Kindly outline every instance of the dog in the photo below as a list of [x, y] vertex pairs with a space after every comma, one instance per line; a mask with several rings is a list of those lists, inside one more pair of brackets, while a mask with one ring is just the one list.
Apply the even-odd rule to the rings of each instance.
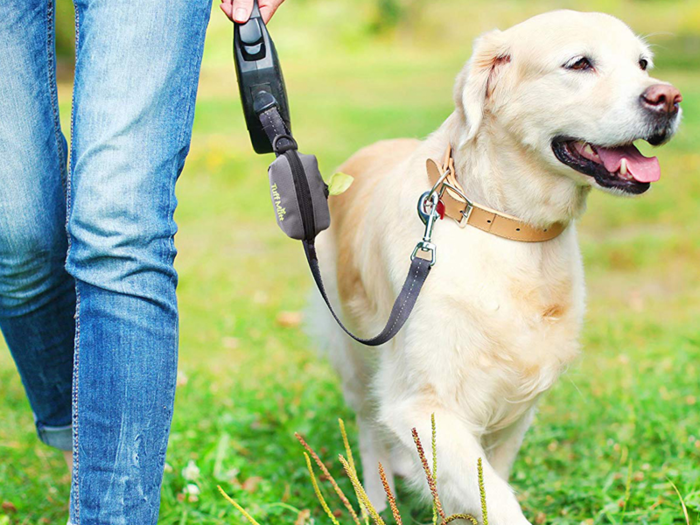
[[540, 230], [563, 224], [561, 234], [542, 243], [513, 240], [446, 218], [436, 223], [433, 235], [437, 258], [411, 316], [397, 337], [377, 350], [359, 345], [341, 333], [319, 299], [313, 317], [317, 333], [341, 379], [344, 397], [357, 414], [360, 450], [366, 486], [371, 501], [381, 510], [386, 504], [376, 464], [381, 461], [393, 487], [393, 475], [405, 476], [424, 496], [430, 495], [410, 431], [415, 427], [424, 441], [429, 440], [433, 413], [438, 427], [439, 491], [445, 511], [481, 515], [476, 463], [481, 457], [490, 523], [497, 525], [528, 525], [507, 479], [539, 398], [577, 356], [584, 308], [584, 275], [574, 222], [583, 214], [592, 187], [617, 195], [642, 195], [659, 176], [658, 161], [642, 156], [631, 143], [640, 139], [659, 146], [675, 134], [681, 117], [679, 90], [649, 75], [653, 58], [647, 45], [627, 25], [610, 15], [562, 10], [538, 15], [506, 30], [488, 32], [475, 40], [472, 57], [458, 76], [454, 90], [455, 110], [425, 141], [402, 139], [383, 141], [360, 150], [338, 169], [355, 178], [348, 192], [331, 198], [332, 227], [320, 236], [318, 250], [328, 288], [342, 306], [343, 321], [360, 335], [373, 336], [383, 327], [409, 267], [409, 257], [425, 229], [416, 212], [417, 199], [433, 185], [426, 172], [426, 159], [442, 159], [450, 146], [456, 179], [470, 200]]

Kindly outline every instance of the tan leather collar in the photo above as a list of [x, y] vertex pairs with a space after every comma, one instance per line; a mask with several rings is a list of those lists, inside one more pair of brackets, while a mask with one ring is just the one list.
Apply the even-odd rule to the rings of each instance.
[[530, 225], [514, 217], [471, 202], [466, 196], [455, 175], [454, 160], [451, 154], [451, 146], [448, 146], [442, 165], [432, 159], [428, 159], [426, 165], [429, 179], [434, 189], [439, 194], [445, 210], [445, 215], [453, 219], [462, 227], [469, 225], [484, 231], [507, 239], [524, 242], [542, 242], [557, 238], [565, 229], [568, 224], [560, 222], [555, 223], [545, 228], [538, 228]]

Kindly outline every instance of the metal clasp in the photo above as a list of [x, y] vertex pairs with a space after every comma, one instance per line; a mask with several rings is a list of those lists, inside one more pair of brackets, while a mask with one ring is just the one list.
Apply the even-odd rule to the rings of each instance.
[[412, 262], [417, 255], [419, 250], [423, 252], [430, 252], [430, 265], [433, 266], [436, 261], [436, 246], [431, 242], [432, 232], [436, 219], [440, 217], [437, 208], [439, 200], [439, 195], [433, 191], [429, 191], [422, 194], [418, 202], [418, 215], [426, 226], [422, 240], [415, 247], [411, 256]]
[[417, 255], [418, 251], [420, 250], [424, 252], [430, 252], [430, 266], [434, 265], [436, 261], [436, 246], [430, 242], [420, 241], [415, 247], [411, 256], [411, 261], [413, 261]]

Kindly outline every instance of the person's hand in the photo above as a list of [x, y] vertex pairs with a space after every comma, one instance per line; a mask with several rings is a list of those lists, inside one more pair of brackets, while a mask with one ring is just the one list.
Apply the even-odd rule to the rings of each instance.
[[[249, 19], [253, 6], [253, 0], [221, 0], [220, 7], [229, 19], [238, 23], [244, 23]], [[259, 6], [262, 17], [265, 23], [267, 23], [284, 0], [259, 0]]]

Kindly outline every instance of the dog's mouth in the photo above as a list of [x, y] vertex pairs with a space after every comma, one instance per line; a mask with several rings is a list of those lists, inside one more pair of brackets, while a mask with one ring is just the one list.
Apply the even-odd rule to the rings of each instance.
[[650, 187], [650, 183], [660, 179], [660, 166], [656, 157], [644, 157], [632, 143], [613, 147], [597, 146], [585, 141], [558, 137], [552, 143], [552, 149], [554, 154], [560, 162], [583, 174], [593, 177], [598, 185], [605, 188], [616, 189], [632, 194], [642, 194]]

